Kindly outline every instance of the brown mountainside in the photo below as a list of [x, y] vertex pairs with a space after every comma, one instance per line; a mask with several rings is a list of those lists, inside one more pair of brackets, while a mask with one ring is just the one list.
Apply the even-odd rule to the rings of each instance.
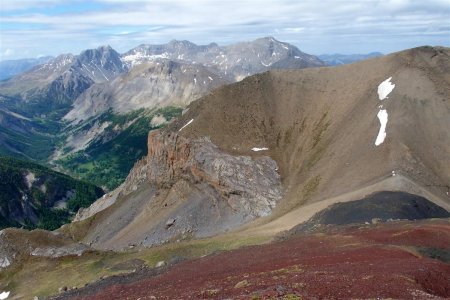
[[[151, 245], [187, 238], [209, 236], [237, 228], [255, 218], [259, 220], [246, 227], [251, 231], [269, 234], [288, 229], [308, 219], [316, 212], [336, 202], [356, 200], [378, 191], [400, 191], [422, 196], [446, 209], [450, 209], [449, 189], [450, 181], [450, 72], [450, 50], [446, 48], [421, 47], [342, 67], [299, 70], [271, 71], [216, 90], [207, 96], [189, 105], [187, 112], [178, 120], [159, 132], [149, 134], [149, 156], [136, 164], [124, 185], [117, 201], [90, 221], [86, 236], [82, 234], [77, 237], [100, 248], [122, 248], [131, 244]], [[97, 210], [85, 211], [82, 219], [94, 214]]]
[[[441, 199], [448, 199], [447, 193], [450, 180], [450, 120], [449, 116], [450, 104], [450, 56], [450, 49], [422, 47], [340, 68], [324, 68], [295, 71], [271, 71], [218, 90], [203, 99], [192, 104], [188, 113], [165, 130], [169, 132], [175, 131], [190, 120], [195, 119], [180, 134], [193, 139], [207, 136], [223, 150], [237, 154], [254, 155], [252, 147], [266, 147], [270, 150], [258, 152], [273, 158], [279, 166], [283, 184], [288, 192], [286, 199], [296, 205], [323, 199], [351, 191], [392, 176], [392, 171], [409, 178], [432, 191]], [[388, 114], [385, 142], [376, 147], [375, 142], [380, 126], [377, 115], [381, 104]], [[390, 77], [395, 86], [387, 99], [380, 101], [377, 93], [378, 85]]]

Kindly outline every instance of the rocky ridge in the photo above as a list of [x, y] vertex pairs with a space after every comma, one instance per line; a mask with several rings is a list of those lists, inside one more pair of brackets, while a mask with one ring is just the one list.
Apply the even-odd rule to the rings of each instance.
[[[115, 50], [108, 46], [103, 46], [96, 49], [90, 49], [82, 52], [77, 56], [70, 54], [64, 54], [52, 59], [46, 63], [35, 67], [29, 71], [18, 75], [0, 84], [0, 94], [6, 95], [16, 99], [8, 105], [18, 110], [24, 110], [20, 108], [19, 103], [24, 103], [28, 106], [25, 110], [29, 113], [36, 113], [36, 108], [33, 110], [30, 109], [36, 105], [40, 105], [45, 107], [59, 108], [70, 106], [75, 99], [85, 90], [95, 83], [99, 83], [111, 80], [120, 74], [127, 71], [120, 58], [120, 56]], [[40, 113], [44, 113], [47, 111], [41, 109]]]
[[295, 69], [309, 67], [317, 67], [326, 65], [321, 60], [314, 56], [302, 52], [296, 47], [288, 43], [281, 42], [271, 37], [265, 37], [249, 42], [243, 42], [225, 46], [220, 46], [214, 43], [207, 45], [197, 45], [188, 41], [180, 41], [174, 40], [166, 44], [160, 45], [141, 45], [133, 49], [122, 55], [122, 60], [129, 66], [134, 66], [144, 62], [162, 58], [177, 61], [181, 61], [194, 64], [200, 64], [209, 67], [217, 73], [232, 81], [238, 81], [248, 76], [266, 71], [272, 69]]

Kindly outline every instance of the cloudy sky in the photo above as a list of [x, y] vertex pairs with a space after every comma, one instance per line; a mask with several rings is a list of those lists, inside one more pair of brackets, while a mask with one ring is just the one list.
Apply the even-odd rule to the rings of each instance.
[[332, 53], [365, 53], [376, 51], [387, 53], [421, 45], [439, 45], [450, 46], [450, 0], [361, 0], [357, 1], [329, 0], [185, 0], [122, 0], [0, 0], [0, 60], [70, 53], [78, 54], [81, 50], [108, 44], [121, 53], [143, 43], [152, 44], [165, 43], [173, 39], [188, 40], [200, 44], [215, 42], [222, 45], [269, 36], [294, 44], [303, 51], [313, 54]]

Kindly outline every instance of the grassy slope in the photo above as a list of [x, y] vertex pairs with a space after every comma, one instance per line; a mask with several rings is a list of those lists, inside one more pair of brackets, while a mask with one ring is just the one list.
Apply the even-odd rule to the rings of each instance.
[[24, 299], [31, 299], [35, 296], [42, 297], [57, 293], [59, 287], [66, 286], [71, 287], [82, 287], [87, 283], [95, 281], [104, 276], [129, 273], [133, 271], [133, 267], [126, 268], [127, 262], [137, 259], [142, 260], [146, 266], [152, 267], [159, 261], [163, 260], [168, 261], [173, 257], [194, 258], [203, 256], [219, 251], [235, 249], [245, 246], [268, 242], [269, 238], [251, 237], [238, 237], [231, 235], [200, 240], [182, 242], [154, 248], [148, 248], [140, 251], [134, 250], [126, 252], [90, 252], [78, 257], [68, 257], [52, 259], [32, 257], [16, 268], [0, 273], [0, 289], [8, 290]]

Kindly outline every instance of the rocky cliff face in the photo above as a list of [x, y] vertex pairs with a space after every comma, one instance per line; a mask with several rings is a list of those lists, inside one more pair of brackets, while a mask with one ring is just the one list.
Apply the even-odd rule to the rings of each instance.
[[280, 179], [275, 161], [265, 156], [254, 159], [248, 156], [233, 156], [222, 151], [207, 138], [195, 140], [190, 140], [175, 133], [165, 135], [156, 131], [149, 134], [149, 154], [147, 160], [147, 177], [149, 182], [161, 188], [170, 188], [182, 179], [195, 184], [205, 183], [216, 191], [217, 195], [224, 199], [234, 211], [253, 217], [258, 217], [268, 215], [281, 195]]
[[[147, 157], [137, 163], [126, 180], [116, 201], [107, 211], [96, 218], [85, 241], [96, 247], [103, 248], [122, 248], [132, 244], [153, 245], [186, 238], [211, 236], [237, 227], [258, 217], [269, 215], [282, 195], [281, 183], [276, 162], [267, 156], [253, 158], [246, 156], [236, 156], [222, 151], [207, 138], [189, 139], [176, 133], [166, 134], [159, 131], [152, 131], [149, 136], [148, 143], [149, 152]], [[125, 222], [112, 222], [119, 214]], [[126, 210], [131, 205], [134, 211]]]

